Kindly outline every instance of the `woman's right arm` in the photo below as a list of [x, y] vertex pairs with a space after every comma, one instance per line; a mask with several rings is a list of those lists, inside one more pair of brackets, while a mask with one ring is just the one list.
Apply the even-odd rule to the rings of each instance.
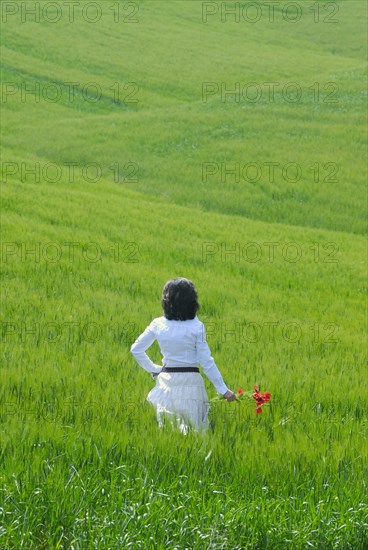
[[204, 325], [202, 323], [201, 330], [197, 336], [196, 345], [198, 360], [204, 372], [215, 387], [218, 393], [222, 394], [228, 401], [232, 401], [236, 399], [235, 393], [228, 389], [219, 370], [216, 365], [207, 342]]

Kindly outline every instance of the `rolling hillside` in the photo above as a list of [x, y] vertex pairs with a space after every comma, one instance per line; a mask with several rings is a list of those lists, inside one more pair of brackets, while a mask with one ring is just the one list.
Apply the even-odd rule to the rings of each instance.
[[[354, 549], [366, 549], [366, 392], [363, 385], [366, 369], [366, 102], [364, 83], [367, 29], [364, 1], [277, 3], [222, 3], [191, 0], [141, 0], [134, 2], [77, 2], [73, 9], [65, 3], [4, 2], [1, 7], [2, 75], [2, 347], [0, 377], [0, 474], [2, 490], [0, 548], [109, 548]], [[247, 404], [212, 404], [210, 433], [203, 437], [159, 431], [152, 411], [144, 400], [153, 382], [129, 354], [130, 345], [152, 318], [161, 315], [160, 298], [164, 281], [179, 274], [194, 280], [199, 292], [200, 312], [215, 359], [229, 387], [251, 390], [256, 383], [273, 394], [272, 403], [259, 419]], [[161, 356], [155, 343], [150, 355], [159, 362]], [[210, 399], [216, 390], [205, 380]]]

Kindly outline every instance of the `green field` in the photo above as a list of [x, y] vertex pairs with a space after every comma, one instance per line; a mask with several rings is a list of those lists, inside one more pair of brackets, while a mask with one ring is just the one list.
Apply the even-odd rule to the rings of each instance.
[[[203, 2], [196, 0], [138, 0], [134, 2], [38, 2], [1, 3], [2, 79], [2, 194], [0, 428], [0, 549], [273, 549], [367, 550], [367, 490], [366, 277], [367, 273], [366, 104], [366, 3], [362, 0], [278, 2]], [[154, 383], [129, 354], [132, 342], [160, 311], [161, 290], [167, 279], [180, 275], [195, 281], [211, 351], [229, 387], [251, 390], [255, 384], [272, 393], [272, 402], [257, 416], [251, 403], [214, 402], [210, 412], [211, 428], [205, 435], [158, 429], [154, 411], [144, 399]], [[154, 343], [149, 355], [159, 363], [159, 347]], [[206, 378], [210, 400], [217, 393]]]

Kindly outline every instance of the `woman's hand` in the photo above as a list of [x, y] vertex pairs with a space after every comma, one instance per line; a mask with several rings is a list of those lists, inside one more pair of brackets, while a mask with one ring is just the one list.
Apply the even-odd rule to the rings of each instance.
[[236, 398], [236, 397], [235, 393], [230, 390], [229, 390], [224, 394], [223, 395], [228, 402], [234, 401]]
[[158, 372], [151, 373], [152, 378], [155, 379], [161, 372], [162, 371]]

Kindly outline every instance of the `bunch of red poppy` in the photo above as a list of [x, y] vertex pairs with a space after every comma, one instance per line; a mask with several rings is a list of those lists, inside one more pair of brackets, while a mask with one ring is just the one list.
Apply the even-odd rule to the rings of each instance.
[[[260, 393], [260, 389], [258, 385], [257, 385], [255, 386], [254, 387], [254, 394], [253, 392], [252, 397], [256, 402], [256, 406], [255, 413], [258, 414], [263, 413], [262, 408], [263, 404], [270, 401], [271, 399], [271, 393], [268, 392]], [[237, 388], [237, 393], [239, 397], [243, 396], [244, 392], [244, 390], [240, 388]]]

